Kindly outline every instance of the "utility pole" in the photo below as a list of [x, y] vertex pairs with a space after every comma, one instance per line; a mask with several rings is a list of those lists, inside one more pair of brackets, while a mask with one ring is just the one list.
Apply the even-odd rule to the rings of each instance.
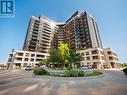
[[14, 54], [15, 49], [12, 49], [11, 54], [12, 52], [11, 61], [8, 65], [7, 70], [12, 70], [13, 69], [13, 65], [15, 53]]

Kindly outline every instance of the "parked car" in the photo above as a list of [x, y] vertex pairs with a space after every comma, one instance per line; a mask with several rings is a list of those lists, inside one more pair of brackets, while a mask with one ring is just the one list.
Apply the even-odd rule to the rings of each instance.
[[48, 69], [46, 65], [41, 65], [40, 67], [46, 70]]
[[85, 69], [92, 69], [92, 67], [88, 65], [84, 65], [86, 66], [83, 66], [80, 68]]
[[32, 66], [27, 66], [25, 69], [25, 70], [30, 71], [32, 70]]

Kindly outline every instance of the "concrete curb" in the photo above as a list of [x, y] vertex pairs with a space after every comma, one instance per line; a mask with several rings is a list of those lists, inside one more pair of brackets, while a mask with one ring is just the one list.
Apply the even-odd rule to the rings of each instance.
[[105, 76], [104, 72], [103, 74], [96, 76], [92, 76], [78, 77], [64, 77], [50, 76], [44, 76], [34, 75], [33, 78], [37, 78], [50, 79], [56, 79], [69, 80], [85, 80], [99, 78]]

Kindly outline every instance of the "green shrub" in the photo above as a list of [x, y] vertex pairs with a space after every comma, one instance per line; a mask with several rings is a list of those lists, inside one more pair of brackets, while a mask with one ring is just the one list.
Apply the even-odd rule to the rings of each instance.
[[72, 74], [70, 74], [70, 70], [65, 70], [64, 73], [63, 77], [64, 76], [68, 77]]
[[79, 77], [84, 76], [84, 71], [81, 69], [70, 69], [72, 70], [67, 70], [64, 72], [64, 76], [67, 77]]
[[15, 69], [17, 70], [21, 70], [21, 67], [20, 66], [16, 66]]
[[95, 72], [85, 75], [88, 76], [97, 76], [103, 74], [102, 72], [94, 71]]
[[84, 76], [85, 75], [83, 70], [81, 68], [78, 73], [79, 76]]
[[37, 68], [35, 68], [33, 73], [36, 75], [45, 75], [49, 73], [44, 69], [39, 67]]
[[124, 68], [123, 71], [127, 76], [127, 68]]

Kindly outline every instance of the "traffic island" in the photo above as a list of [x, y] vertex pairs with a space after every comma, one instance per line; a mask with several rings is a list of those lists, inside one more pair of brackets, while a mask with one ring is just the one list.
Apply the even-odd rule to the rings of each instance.
[[36, 68], [33, 73], [36, 75], [40, 76], [44, 76], [59, 77], [67, 77], [65, 78], [70, 77], [89, 77], [103, 75], [103, 73], [98, 71], [89, 70], [77, 69], [63, 70], [46, 70], [42, 68]]

